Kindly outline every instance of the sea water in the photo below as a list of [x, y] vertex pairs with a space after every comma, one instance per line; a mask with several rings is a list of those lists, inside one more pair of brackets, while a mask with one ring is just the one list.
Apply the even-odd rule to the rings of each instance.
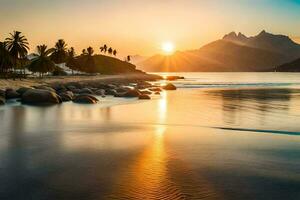
[[[163, 91], [160, 96], [153, 96], [152, 100], [141, 100], [107, 97], [95, 105], [84, 105], [69, 103], [47, 107], [23, 106], [16, 102], [0, 107], [0, 199], [165, 199], [292, 199], [300, 199], [300, 74], [294, 73], [178, 73], [186, 79], [172, 82], [179, 87], [176, 91]], [[164, 80], [154, 84], [165, 84]]]

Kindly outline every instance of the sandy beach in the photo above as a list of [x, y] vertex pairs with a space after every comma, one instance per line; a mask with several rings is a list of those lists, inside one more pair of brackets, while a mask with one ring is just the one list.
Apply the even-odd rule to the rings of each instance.
[[10, 79], [0, 79], [0, 89], [4, 89], [8, 88], [17, 89], [21, 87], [28, 87], [32, 86], [43, 85], [59, 83], [78, 82], [91, 81], [99, 81], [104, 83], [108, 83], [116, 81], [129, 80], [141, 80], [150, 81], [155, 79], [156, 75], [144, 74], [139, 74], [133, 74], [111, 75], [107, 75], [85, 76], [60, 76], [56, 77], [34, 78], [29, 78], [20, 80], [18, 79], [14, 80]]

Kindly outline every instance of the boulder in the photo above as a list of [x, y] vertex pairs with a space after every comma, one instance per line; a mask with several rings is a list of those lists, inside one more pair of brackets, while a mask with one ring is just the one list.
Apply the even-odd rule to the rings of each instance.
[[79, 94], [81, 91], [81, 89], [72, 89], [71, 91], [75, 94]]
[[160, 92], [156, 92], [153, 94], [157, 95], [160, 95]]
[[0, 98], [0, 105], [4, 105], [6, 101], [5, 98], [4, 99], [1, 95]]
[[16, 90], [16, 92], [20, 94], [22, 96], [27, 90], [32, 89], [34, 88], [28, 87], [22, 87]]
[[180, 76], [168, 76], [163, 79], [167, 80], [172, 81], [180, 79], [184, 79], [184, 77]]
[[96, 104], [99, 100], [93, 96], [91, 95], [79, 95], [77, 96], [73, 99], [74, 104], [75, 103], [90, 104]]
[[74, 97], [74, 94], [70, 91], [66, 91], [68, 92], [59, 93], [59, 95], [61, 98], [63, 102], [72, 101]]
[[105, 97], [105, 90], [104, 89], [100, 89], [100, 90], [95, 91], [95, 94], [100, 96]]
[[51, 87], [43, 85], [39, 86], [35, 86], [36, 89], [45, 90], [52, 92], [56, 92], [56, 90]]
[[153, 93], [148, 90], [143, 90], [141, 91], [140, 89], [140, 92], [141, 94], [150, 95]]
[[148, 100], [152, 98], [150, 96], [145, 94], [141, 94], [139, 97], [139, 99], [146, 100]]
[[129, 88], [119, 87], [121, 88], [118, 88], [116, 89], [117, 93], [124, 93], [128, 91], [129, 90], [131, 89]]
[[117, 94], [117, 91], [114, 89], [107, 89], [106, 91], [105, 89], [105, 94], [108, 95], [113, 95], [113, 96]]
[[5, 91], [0, 89], [0, 97], [4, 98], [5, 100], [6, 92]]
[[20, 94], [13, 89], [9, 88], [10, 89], [6, 89], [5, 94], [6, 99], [13, 99], [21, 97], [20, 96]]
[[135, 97], [139, 97], [141, 94], [138, 90], [134, 89], [129, 89], [129, 90], [123, 93], [118, 93], [115, 95], [113, 96], [118, 97], [125, 97], [130, 98]]
[[162, 90], [158, 87], [152, 87], [154, 88], [149, 88], [150, 91], [157, 92], [161, 92]]
[[91, 89], [87, 88], [84, 88], [80, 90], [79, 93], [80, 94], [93, 94], [93, 91]]
[[77, 89], [77, 87], [73, 85], [67, 85], [66, 87], [67, 89], [72, 91], [73, 90]]
[[165, 89], [163, 90], [176, 90], [177, 89], [176, 86], [170, 83], [169, 83], [161, 88]]
[[54, 92], [48, 90], [36, 89], [29, 89], [22, 95], [21, 102], [25, 104], [38, 105], [44, 105], [53, 104], [57, 104], [62, 102], [60, 97]]

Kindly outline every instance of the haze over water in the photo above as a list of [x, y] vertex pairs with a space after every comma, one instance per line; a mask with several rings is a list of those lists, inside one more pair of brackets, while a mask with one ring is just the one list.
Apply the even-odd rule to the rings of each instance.
[[175, 83], [180, 88], [176, 91], [163, 92], [161, 96], [148, 101], [116, 100], [108, 97], [98, 104], [89, 106], [69, 103], [48, 107], [39, 107], [25, 106], [14, 103], [0, 108], [0, 199], [213, 199], [300, 199], [300, 124], [300, 74], [264, 73], [180, 73], [188, 78]]

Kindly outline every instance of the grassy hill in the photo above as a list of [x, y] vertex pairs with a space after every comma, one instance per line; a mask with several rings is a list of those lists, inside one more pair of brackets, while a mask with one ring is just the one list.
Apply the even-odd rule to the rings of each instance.
[[77, 60], [83, 70], [90, 70], [92, 67], [92, 71], [96, 73], [107, 74], [114, 74], [135, 73], [144, 73], [141, 71], [136, 69], [136, 66], [128, 62], [123, 61], [113, 57], [102, 55], [96, 55], [92, 56], [93, 60], [94, 61], [88, 62], [87, 63], [88, 57], [88, 56], [84, 55], [86, 56], [81, 56], [77, 57]]

